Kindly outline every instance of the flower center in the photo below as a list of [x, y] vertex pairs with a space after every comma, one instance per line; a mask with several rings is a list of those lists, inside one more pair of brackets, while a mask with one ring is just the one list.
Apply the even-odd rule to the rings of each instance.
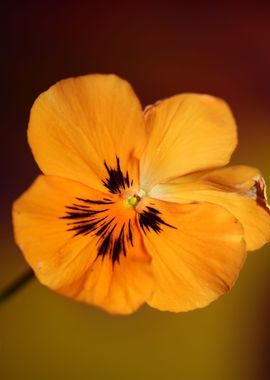
[[135, 207], [140, 201], [143, 197], [144, 197], [145, 193], [143, 190], [139, 190], [139, 191], [134, 193], [133, 195], [129, 195], [124, 199], [124, 203], [126, 207]]
[[140, 200], [141, 199], [137, 196], [133, 196], [129, 198], [128, 197], [127, 201], [130, 206], [136, 206]]
[[165, 222], [160, 211], [154, 207], [155, 203], [148, 202], [147, 198], [143, 200], [146, 195], [145, 191], [133, 185], [133, 180], [129, 178], [129, 173], [123, 174], [120, 165], [120, 161], [117, 156], [116, 161], [117, 161], [116, 168], [113, 168], [104, 163], [108, 176], [102, 183], [112, 195], [108, 194], [105, 197], [97, 199], [91, 199], [79, 197], [74, 198], [73, 202], [65, 206], [65, 213], [58, 218], [66, 220], [66, 230], [72, 233], [73, 237], [90, 235], [91, 237], [96, 239], [96, 255], [103, 259], [106, 255], [110, 257], [113, 265], [120, 260], [120, 255], [126, 256], [128, 249], [132, 249], [136, 232], [138, 228], [145, 234], [152, 231], [158, 234], [163, 231], [164, 226], [176, 229], [177, 228]]

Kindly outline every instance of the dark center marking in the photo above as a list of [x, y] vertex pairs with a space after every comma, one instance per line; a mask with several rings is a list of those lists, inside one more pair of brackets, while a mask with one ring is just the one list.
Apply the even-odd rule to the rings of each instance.
[[[101, 256], [103, 258], [108, 254], [111, 259], [113, 264], [119, 261], [120, 254], [123, 253], [125, 257], [127, 249], [125, 245], [129, 245], [133, 246], [133, 241], [132, 224], [130, 218], [122, 226], [120, 232], [116, 235], [115, 231], [116, 227], [115, 218], [109, 215], [109, 206], [115, 203], [112, 200], [105, 198], [101, 200], [92, 200], [80, 198], [75, 199], [80, 202], [73, 203], [71, 206], [66, 206], [66, 215], [60, 217], [60, 219], [68, 220], [67, 225], [67, 231], [73, 231], [73, 237], [80, 235], [85, 236], [89, 234], [98, 237], [97, 244], [97, 257]], [[104, 208], [100, 208], [100, 206], [104, 206]]]
[[140, 227], [145, 234], [147, 230], [148, 231], [152, 230], [158, 234], [163, 230], [161, 226], [166, 226], [174, 229], [178, 229], [177, 228], [165, 222], [161, 217], [161, 212], [160, 212], [155, 208], [148, 206], [147, 205], [146, 209], [141, 212], [138, 217]]
[[[73, 232], [73, 237], [80, 235], [85, 236], [89, 234], [98, 237], [97, 242], [97, 256], [104, 258], [107, 254], [111, 259], [113, 264], [119, 261], [121, 253], [126, 257], [127, 251], [127, 246], [134, 246], [132, 222], [130, 218], [123, 224], [116, 234], [116, 226], [115, 218], [109, 214], [109, 206], [115, 202], [105, 198], [101, 200], [92, 200], [80, 198], [76, 198], [76, 202], [70, 206], [66, 206], [66, 214], [59, 219], [67, 220], [67, 231]], [[144, 234], [151, 230], [158, 234], [163, 231], [163, 225], [175, 229], [177, 228], [165, 222], [161, 217], [161, 213], [153, 207], [147, 206], [145, 210], [138, 214], [139, 226]], [[100, 208], [101, 205], [105, 207]]]
[[126, 190], [124, 189], [128, 188], [133, 185], [133, 180], [130, 181], [129, 174], [127, 171], [125, 175], [123, 175], [120, 164], [120, 161], [118, 157], [116, 157], [116, 169], [114, 169], [107, 165], [106, 161], [104, 161], [104, 165], [106, 169], [108, 176], [109, 177], [102, 181], [103, 185], [108, 189], [110, 193], [115, 194], [120, 194], [122, 190]]

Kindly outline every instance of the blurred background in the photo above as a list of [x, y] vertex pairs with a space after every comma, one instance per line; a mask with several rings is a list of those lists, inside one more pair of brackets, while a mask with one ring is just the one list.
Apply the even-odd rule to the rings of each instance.
[[[39, 172], [26, 142], [26, 131], [30, 108], [35, 98], [59, 79], [90, 73], [116, 73], [130, 82], [144, 105], [174, 94], [189, 91], [207, 93], [225, 98], [232, 108], [239, 126], [239, 145], [233, 159], [233, 163], [244, 163], [260, 167], [270, 185], [269, 137], [270, 132], [270, 6], [265, 2], [155, 1], [20, 1], [11, 1], [1, 6], [2, 67], [1, 136], [1, 187], [0, 216], [1, 220], [0, 283], [1, 288], [18, 277], [27, 268], [22, 256], [13, 239], [10, 211], [12, 203], [31, 183]], [[46, 289], [33, 279], [14, 295], [0, 305], [0, 380], [121, 379], [249, 380], [270, 379], [270, 244], [256, 253], [250, 254], [237, 282], [231, 292], [205, 309], [181, 314], [162, 312], [145, 307], [130, 317], [113, 317], [93, 307], [82, 305], [63, 298]]]

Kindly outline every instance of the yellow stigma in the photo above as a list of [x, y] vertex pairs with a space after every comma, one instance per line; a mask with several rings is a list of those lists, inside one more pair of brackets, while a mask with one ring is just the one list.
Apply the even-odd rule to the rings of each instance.
[[124, 199], [124, 203], [125, 207], [129, 208], [137, 206], [138, 204], [145, 195], [145, 192], [143, 190], [139, 190], [132, 193]]
[[139, 201], [139, 197], [131, 196], [133, 197], [128, 198], [127, 201], [130, 206], [135, 206], [137, 205]]

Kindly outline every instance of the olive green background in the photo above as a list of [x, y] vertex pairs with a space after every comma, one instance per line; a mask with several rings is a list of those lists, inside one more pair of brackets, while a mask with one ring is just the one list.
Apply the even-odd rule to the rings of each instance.
[[[232, 163], [244, 163], [261, 168], [268, 183], [270, 183], [269, 139], [270, 135], [270, 9], [262, 2], [231, 2], [131, 1], [98, 2], [84, 1], [48, 1], [44, 2], [30, 1], [11, 1], [2, 8], [1, 36], [3, 40], [1, 66], [2, 97], [1, 110], [1, 187], [0, 216], [1, 220], [0, 281], [1, 288], [19, 276], [27, 266], [13, 239], [10, 212], [12, 201], [28, 187], [39, 172], [27, 145], [26, 132], [29, 111], [36, 96], [59, 79], [94, 72], [115, 73], [130, 81], [144, 105], [174, 94], [188, 91], [208, 93], [222, 97], [231, 105], [239, 126], [239, 144]], [[204, 309], [182, 314], [160, 312], [145, 306], [130, 317], [111, 316], [93, 307], [76, 303], [55, 294], [33, 280], [0, 306], [0, 380], [124, 379], [247, 380], [270, 379], [270, 245], [255, 253], [250, 253], [236, 284], [230, 293]]]

